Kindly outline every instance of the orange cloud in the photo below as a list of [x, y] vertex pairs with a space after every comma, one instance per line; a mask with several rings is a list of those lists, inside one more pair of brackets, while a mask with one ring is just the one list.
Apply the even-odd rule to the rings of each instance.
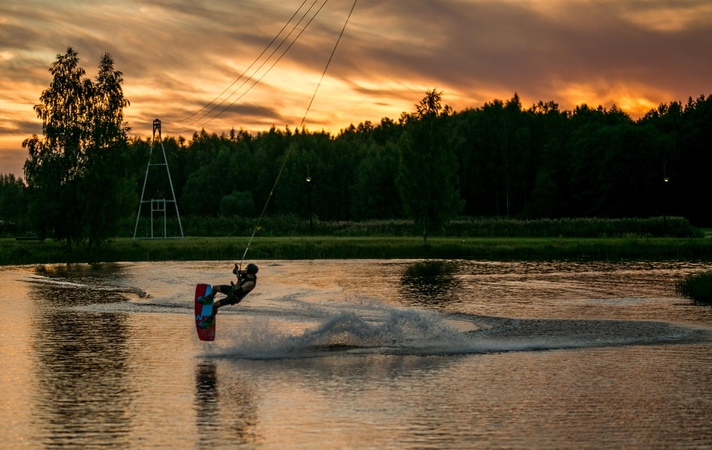
[[[645, 2], [637, 0], [598, 1], [584, 0], [415, 0], [391, 2], [360, 0], [306, 120], [307, 128], [337, 131], [353, 123], [399, 117], [402, 111], [411, 111], [427, 89], [437, 88], [444, 91], [444, 101], [457, 109], [479, 106], [496, 98], [505, 99], [518, 92], [525, 107], [540, 100], [554, 100], [566, 110], [584, 102], [592, 106], [615, 104], [636, 118], [658, 104], [710, 93], [711, 60], [700, 56], [712, 54], [712, 26], [709, 2], [668, 0]], [[41, 127], [31, 109], [51, 80], [46, 68], [71, 44], [80, 54], [82, 66], [92, 75], [102, 52], [110, 52], [124, 75], [124, 91], [132, 105], [124, 112], [135, 134], [149, 136], [154, 117], [162, 118], [166, 132], [188, 136], [203, 126], [210, 132], [226, 132], [233, 128], [259, 132], [273, 125], [296, 127], [301, 121], [353, 1], [331, 0], [283, 56], [283, 52], [319, 7], [320, 0], [271, 59], [266, 59], [281, 41], [279, 37], [252, 69], [261, 82], [245, 94], [249, 83], [230, 97], [219, 95], [252, 64], [299, 7], [303, 0], [286, 0], [281, 2], [216, 0], [159, 2], [144, 0], [100, 0], [82, 4], [44, 0], [4, 0], [0, 5], [0, 170], [18, 174], [25, 156], [20, 142]], [[221, 114], [208, 122], [213, 113], [198, 121], [181, 121], [217, 97]], [[309, 0], [296, 19], [314, 2]], [[292, 30], [288, 24], [282, 36]]]

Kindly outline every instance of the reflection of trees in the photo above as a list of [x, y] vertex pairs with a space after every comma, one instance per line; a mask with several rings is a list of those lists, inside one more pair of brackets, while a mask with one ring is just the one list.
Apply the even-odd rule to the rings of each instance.
[[196, 368], [195, 395], [195, 405], [197, 412], [197, 425], [199, 436], [199, 441], [202, 446], [207, 446], [213, 442], [213, 436], [219, 432], [220, 426], [219, 418], [218, 387], [216, 371], [216, 367], [214, 363], [208, 361], [199, 364]]
[[437, 261], [424, 261], [411, 264], [407, 267], [401, 279], [401, 294], [405, 302], [414, 306], [442, 306], [457, 300], [456, 291], [460, 286], [460, 282], [455, 276], [458, 269], [457, 264], [453, 262]]
[[256, 403], [254, 397], [247, 384], [240, 379], [234, 379], [224, 380], [222, 384], [218, 383], [217, 368], [213, 361], [205, 361], [198, 364], [196, 368], [195, 397], [195, 405], [197, 412], [197, 424], [200, 446], [234, 446], [257, 443], [255, 431], [257, 422]]
[[111, 263], [103, 264], [88, 264], [37, 266], [34, 273], [42, 280], [30, 283], [39, 289], [52, 290], [49, 297], [39, 296], [38, 301], [54, 306], [65, 306], [70, 307], [94, 304], [122, 302], [126, 300], [123, 294], [137, 295], [143, 297], [146, 293], [134, 287], [126, 287], [120, 281], [125, 278], [121, 264]]
[[[106, 446], [128, 446], [131, 423], [129, 409], [133, 393], [126, 378], [128, 367], [128, 351], [126, 347], [128, 328], [125, 314], [93, 314], [74, 311], [66, 308], [96, 303], [121, 300], [120, 294], [97, 291], [73, 278], [72, 269], [62, 269], [62, 274], [42, 273], [51, 277], [59, 276], [64, 283], [31, 283], [28, 293], [37, 307], [32, 336], [32, 343], [36, 356], [35, 375], [32, 381], [38, 383], [37, 416], [47, 431], [47, 446], [85, 446], [97, 443], [98, 438]], [[81, 279], [83, 268], [76, 275]], [[115, 278], [115, 270], [110, 270]]]

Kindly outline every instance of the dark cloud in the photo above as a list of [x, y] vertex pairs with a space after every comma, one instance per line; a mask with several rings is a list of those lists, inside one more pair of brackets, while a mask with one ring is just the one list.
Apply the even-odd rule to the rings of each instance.
[[[702, 87], [702, 73], [709, 73], [712, 61], [699, 55], [708, 54], [712, 47], [712, 22], [672, 32], [649, 28], [630, 20], [628, 10], [613, 15], [609, 2], [578, 2], [558, 3], [554, 14], [547, 10], [537, 10], [535, 2], [435, 2], [414, 0], [407, 2], [384, 2], [382, 6], [372, 5], [371, 11], [383, 17], [397, 18], [394, 28], [413, 38], [382, 42], [374, 40], [356, 46], [357, 55], [344, 63], [349, 68], [343, 72], [359, 73], [359, 77], [386, 74], [397, 79], [419, 78], [426, 82], [454, 87], [461, 91], [497, 88], [512, 91], [530, 91], [545, 99], [557, 96], [557, 83], [562, 81], [586, 83], [601, 78], [616, 82], [632, 81], [656, 86], [661, 89], [676, 91], [694, 84]], [[671, 2], [654, 2], [659, 9], [669, 6]], [[635, 3], [638, 13], [643, 7], [639, 1]], [[646, 11], [656, 10], [650, 5]]]
[[7, 134], [20, 135], [28, 137], [34, 134], [42, 134], [42, 124], [38, 121], [28, 122], [30, 121], [14, 120], [6, 118], [0, 123], [0, 134]]
[[186, 134], [203, 129], [214, 129], [215, 117], [219, 117], [218, 124], [222, 125], [219, 129], [233, 129], [248, 128], [244, 124], [269, 124], [267, 125], [286, 123], [284, 118], [276, 109], [254, 104], [226, 104], [213, 110], [214, 105], [206, 105], [198, 106], [194, 109], [187, 109], [180, 114], [168, 115], [162, 118], [168, 131], [174, 134]]
[[[481, 106], [485, 102], [519, 93], [524, 103], [551, 99], [570, 109], [579, 101], [598, 103], [627, 102], [637, 108], [709, 93], [712, 68], [712, 5], [708, 0], [617, 0], [585, 1], [551, 0], [413, 0], [403, 1], [359, 0], [309, 117], [315, 126], [337, 129], [362, 120], [379, 121], [383, 116], [398, 117], [403, 110], [410, 110], [428, 87], [445, 91], [445, 101], [458, 109]], [[47, 69], [57, 55], [71, 45], [79, 52], [83, 66], [92, 77], [102, 53], [111, 52], [118, 69], [124, 72], [124, 89], [132, 105], [126, 112], [135, 132], [150, 133], [153, 118], [159, 116], [169, 122], [188, 116], [221, 94], [264, 50], [304, 0], [122, 0], [102, 1], [6, 0], [0, 3], [0, 98], [0, 118], [25, 105], [20, 121], [30, 122], [34, 117], [31, 107], [51, 80]], [[218, 131], [242, 127], [256, 132], [266, 125], [299, 124], [351, 7], [353, 0], [331, 0], [260, 84], [208, 125]], [[316, 5], [268, 62], [269, 49], [251, 70], [266, 62], [255, 78], [264, 75], [323, 1], [307, 0], [297, 19], [312, 5]], [[8, 132], [0, 128], [0, 139]], [[282, 38], [293, 29], [287, 26]]]
[[23, 177], [23, 168], [27, 155], [25, 151], [7, 151], [3, 152], [0, 152], [0, 174], [14, 174], [19, 177]]

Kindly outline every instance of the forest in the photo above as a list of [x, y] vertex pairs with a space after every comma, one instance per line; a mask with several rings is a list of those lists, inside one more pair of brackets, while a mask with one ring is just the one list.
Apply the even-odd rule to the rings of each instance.
[[[121, 88], [122, 78], [109, 54], [103, 56], [96, 80], [87, 80], [71, 47], [49, 68], [55, 79], [34, 109], [43, 123], [43, 137], [31, 136], [22, 145], [29, 151], [23, 178], [0, 174], [0, 233], [32, 231], [39, 236], [74, 241], [98, 241], [114, 236], [118, 221], [136, 216], [149, 158], [160, 154], [163, 143], [181, 217], [259, 217], [264, 209], [266, 216], [288, 215], [330, 221], [413, 219], [426, 233], [457, 217], [564, 218], [644, 218], [660, 216], [683, 216], [699, 227], [712, 225], [712, 211], [704, 205], [712, 160], [712, 96], [691, 98], [684, 102], [665, 103], [635, 121], [617, 107], [579, 105], [571, 111], [561, 109], [553, 100], [524, 107], [518, 95], [456, 112], [444, 103], [445, 94], [434, 89], [414, 101], [414, 109], [396, 118], [351, 125], [338, 133], [274, 127], [254, 134], [239, 128], [220, 135], [203, 130], [189, 137], [165, 135], [160, 143], [146, 138], [130, 138], [131, 129], [123, 119], [123, 108], [129, 105]], [[147, 179], [146, 196], [169, 196], [165, 178]]]

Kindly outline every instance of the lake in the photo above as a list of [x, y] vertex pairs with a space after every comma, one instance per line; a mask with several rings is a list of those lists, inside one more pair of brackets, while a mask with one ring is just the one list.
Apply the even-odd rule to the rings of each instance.
[[450, 271], [431, 278], [409, 272], [415, 260], [259, 261], [259, 286], [240, 305], [222, 308], [217, 317], [216, 342], [202, 343], [196, 337], [192, 302], [195, 283], [226, 284], [232, 279], [230, 262], [174, 262], [0, 267], [0, 328], [3, 340], [0, 352], [0, 412], [4, 424], [0, 448], [497, 448], [712, 448], [712, 309], [676, 296], [673, 283], [684, 275], [712, 268], [709, 264], [684, 262], [503, 262], [457, 261]]

